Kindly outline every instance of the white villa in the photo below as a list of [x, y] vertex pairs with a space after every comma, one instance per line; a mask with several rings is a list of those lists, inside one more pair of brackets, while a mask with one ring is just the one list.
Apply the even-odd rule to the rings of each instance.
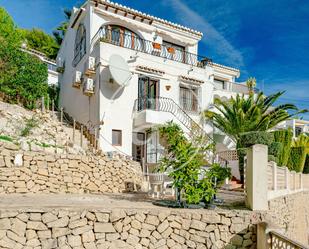
[[[96, 136], [100, 149], [106, 152], [119, 151], [131, 156], [136, 160], [152, 164], [157, 162], [160, 157], [162, 150], [157, 132], [150, 130], [155, 126], [172, 120], [180, 125], [186, 132], [190, 132], [192, 125], [200, 121], [200, 111], [211, 107], [214, 97], [229, 98], [237, 93], [249, 93], [246, 85], [234, 82], [240, 75], [240, 70], [218, 64], [207, 58], [197, 55], [199, 42], [203, 36], [201, 32], [176, 24], [106, 0], [88, 0], [80, 9], [74, 9], [65, 38], [60, 49], [57, 59], [58, 70], [63, 72], [59, 74], [60, 94], [60, 104], [69, 115], [90, 129]], [[112, 75], [115, 70], [123, 70], [125, 75], [130, 75], [122, 82], [116, 81]], [[117, 67], [111, 57], [122, 58], [127, 67]], [[224, 141], [221, 149], [229, 149], [234, 144]], [[212, 131], [212, 126], [204, 125], [203, 129], [209, 135]]]

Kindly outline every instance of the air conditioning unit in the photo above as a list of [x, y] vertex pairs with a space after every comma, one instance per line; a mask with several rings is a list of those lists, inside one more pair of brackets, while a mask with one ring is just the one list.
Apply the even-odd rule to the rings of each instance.
[[85, 65], [85, 75], [90, 76], [90, 77], [94, 75], [95, 73], [95, 68], [96, 64], [95, 66], [96, 62], [94, 61], [96, 61], [94, 57], [90, 57], [86, 60]]
[[82, 73], [80, 71], [76, 71], [73, 77], [73, 87], [80, 88], [82, 81]]
[[94, 94], [94, 80], [91, 78], [85, 78], [83, 82], [83, 92], [85, 95], [90, 96]]

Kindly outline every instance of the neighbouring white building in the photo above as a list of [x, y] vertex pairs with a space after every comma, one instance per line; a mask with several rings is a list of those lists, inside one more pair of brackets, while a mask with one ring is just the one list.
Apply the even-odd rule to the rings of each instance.
[[309, 121], [305, 120], [297, 119], [291, 119], [283, 122], [278, 125], [277, 125], [276, 129], [291, 129], [293, 132], [293, 137], [295, 138], [299, 136], [300, 134], [305, 133], [309, 133]]
[[[57, 58], [58, 71], [63, 72], [59, 74], [60, 92], [60, 104], [69, 115], [86, 126], [93, 132], [97, 131], [96, 135], [100, 148], [107, 152], [117, 150], [131, 156], [139, 161], [144, 159], [145, 163], [152, 164], [157, 162], [163, 149], [160, 143], [157, 132], [150, 130], [155, 126], [172, 120], [180, 125], [186, 132], [190, 132], [192, 125], [200, 121], [200, 111], [210, 107], [215, 97], [229, 98], [237, 93], [248, 93], [248, 89], [245, 85], [234, 82], [240, 75], [239, 70], [212, 62], [210, 59], [197, 55], [199, 42], [203, 34], [197, 31], [141, 12], [113, 2], [101, 0], [88, 0], [80, 9], [74, 9], [69, 26]], [[117, 70], [129, 76], [123, 83], [113, 79]], [[123, 66], [118, 68], [112, 60], [113, 56], [122, 59], [128, 66], [126, 70]], [[213, 131], [211, 125], [204, 125], [203, 129], [209, 134]], [[99, 129], [90, 129], [94, 127]]]

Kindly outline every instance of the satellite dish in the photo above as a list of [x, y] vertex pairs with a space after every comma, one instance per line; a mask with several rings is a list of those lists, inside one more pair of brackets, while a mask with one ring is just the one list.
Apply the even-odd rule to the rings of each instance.
[[109, 67], [110, 73], [115, 83], [121, 86], [125, 86], [127, 84], [131, 77], [131, 72], [129, 71], [129, 67], [127, 63], [124, 58], [119, 55], [115, 54], [114, 54], [110, 56], [109, 63]]

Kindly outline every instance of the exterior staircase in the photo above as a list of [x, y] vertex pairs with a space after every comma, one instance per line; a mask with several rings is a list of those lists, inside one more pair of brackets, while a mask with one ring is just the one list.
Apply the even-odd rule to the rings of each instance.
[[[187, 129], [187, 133], [188, 137], [192, 139], [196, 139], [202, 142], [204, 147], [205, 146], [213, 144], [213, 140], [201, 126], [189, 116], [189, 114], [185, 111], [172, 99], [164, 97], [158, 97], [153, 99], [145, 98], [140, 98], [135, 100], [134, 110], [137, 112], [145, 110], [151, 110], [161, 112], [166, 112], [171, 114]], [[212, 161], [214, 155], [207, 150], [207, 160]]]
[[53, 111], [55, 112], [50, 112], [50, 114], [52, 118], [56, 118], [60, 123], [60, 125], [62, 125], [63, 130], [67, 133], [69, 137], [68, 146], [71, 147], [77, 146], [81, 147], [84, 151], [88, 151], [93, 150], [93, 148], [89, 134], [89, 129], [88, 131], [87, 127], [83, 127], [83, 132], [81, 132], [81, 126], [77, 121], [75, 125], [73, 120], [69, 115], [65, 113], [61, 114], [61, 111]]

